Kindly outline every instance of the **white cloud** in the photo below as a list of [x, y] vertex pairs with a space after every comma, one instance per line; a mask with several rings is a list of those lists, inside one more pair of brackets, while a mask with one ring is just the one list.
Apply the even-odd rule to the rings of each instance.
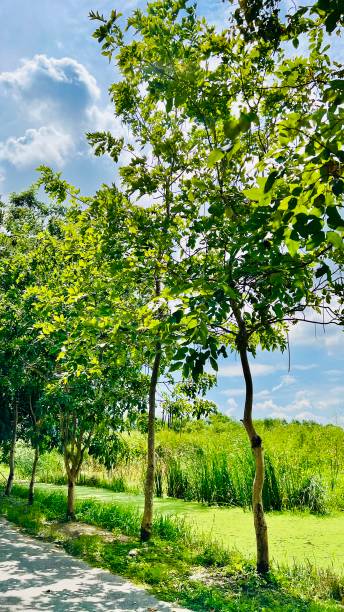
[[258, 399], [262, 399], [267, 398], [271, 395], [271, 391], [267, 389], [264, 389], [260, 391], [255, 393], [255, 398]]
[[[273, 373], [281, 369], [281, 366], [275, 366], [266, 364], [252, 363], [250, 367], [251, 367], [252, 376], [265, 376]], [[236, 364], [226, 365], [220, 366], [219, 370], [218, 375], [224, 377], [241, 377], [243, 376], [241, 364]]]
[[258, 402], [254, 404], [254, 409], [260, 410], [261, 411], [265, 410], [269, 412], [272, 411], [276, 411], [280, 408], [272, 399], [268, 399], [262, 402]]
[[38, 129], [27, 129], [23, 137], [15, 138], [10, 138], [0, 144], [0, 160], [6, 161], [19, 168], [27, 167], [41, 163], [51, 163], [61, 167], [74, 149], [73, 141], [70, 135], [51, 126], [43, 126]]
[[115, 116], [113, 106], [109, 105], [103, 108], [96, 105], [91, 105], [86, 111], [86, 120], [89, 125], [89, 131], [110, 131], [115, 138], [127, 135], [127, 130], [120, 120], [120, 119]]
[[341, 328], [335, 325], [331, 325], [324, 328], [320, 324], [305, 323], [290, 327], [289, 335], [291, 350], [293, 352], [293, 346], [304, 346], [318, 348], [324, 347], [330, 355], [335, 354], [333, 350], [343, 345], [343, 332]]
[[280, 410], [279, 410], [272, 412], [269, 416], [271, 417], [269, 418], [284, 420], [288, 420], [288, 415], [284, 412]]
[[227, 416], [234, 414], [238, 408], [239, 407], [238, 404], [234, 398], [229, 398], [227, 401], [226, 407], [225, 407], [224, 412]]
[[328, 376], [332, 377], [336, 377], [343, 376], [343, 371], [338, 369], [329, 369], [331, 370], [326, 370], [324, 373]]
[[281, 382], [277, 385], [273, 387], [271, 392], [275, 392], [286, 386], [288, 386], [292, 385], [296, 383], [296, 378], [288, 374], [281, 377]]
[[220, 393], [227, 396], [235, 397], [239, 397], [245, 395], [245, 388], [243, 387], [239, 387], [237, 388], [232, 388], [224, 390], [221, 390]]
[[323, 424], [329, 423], [330, 419], [324, 416], [319, 415], [308, 411], [304, 411], [297, 414], [293, 417], [295, 420], [302, 421], [314, 421]]
[[308, 364], [299, 364], [293, 365], [291, 366], [291, 370], [306, 371], [311, 370], [315, 368], [319, 367], [318, 364], [312, 363]]
[[26, 59], [22, 61], [22, 66], [11, 72], [4, 72], [0, 73], [0, 83], [5, 90], [14, 93], [21, 92], [30, 88], [40, 76], [46, 77], [53, 81], [69, 84], [82, 84], [88, 92], [91, 98], [97, 99], [100, 95], [100, 91], [95, 78], [90, 73], [82, 64], [69, 57], [59, 58], [49, 58], [43, 54], [37, 54], [31, 59]]
[[234, 409], [238, 408], [238, 404], [236, 400], [233, 398], [228, 398], [227, 402], [227, 406]]
[[341, 394], [340, 401], [343, 401], [344, 393], [344, 385], [340, 385], [333, 388], [332, 391], [335, 394]]

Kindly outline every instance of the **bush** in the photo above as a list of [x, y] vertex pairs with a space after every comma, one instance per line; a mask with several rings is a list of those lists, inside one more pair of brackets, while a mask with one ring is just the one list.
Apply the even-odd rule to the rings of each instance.
[[296, 507], [302, 509], [308, 508], [311, 513], [323, 515], [327, 513], [327, 501], [326, 490], [320, 478], [312, 476], [303, 481], [299, 490], [295, 494], [293, 502]]

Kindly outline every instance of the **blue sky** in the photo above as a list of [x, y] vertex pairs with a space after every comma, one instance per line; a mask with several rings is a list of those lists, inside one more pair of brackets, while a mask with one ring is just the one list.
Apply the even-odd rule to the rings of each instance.
[[[5, 198], [8, 193], [26, 188], [37, 176], [35, 169], [41, 162], [62, 171], [65, 178], [81, 188], [84, 193], [92, 193], [102, 182], [111, 183], [116, 177], [115, 167], [109, 159], [93, 157], [84, 137], [86, 130], [108, 129], [118, 133], [122, 128], [113, 116], [107, 93], [108, 86], [116, 79], [116, 72], [99, 53], [98, 43], [90, 36], [95, 25], [88, 20], [88, 12], [92, 9], [107, 13], [120, 6], [106, 0], [35, 0], [2, 0], [0, 7], [2, 30], [0, 44], [0, 191]], [[255, 388], [255, 413], [257, 417], [272, 417], [310, 419], [323, 423], [332, 422], [344, 425], [344, 380], [343, 373], [344, 351], [342, 335], [338, 329], [326, 328], [325, 334], [320, 326], [306, 325], [293, 329], [290, 334], [291, 356], [291, 369], [288, 373], [288, 355], [279, 353], [259, 353], [253, 365]], [[244, 389], [239, 361], [232, 355], [221, 363], [217, 388], [210, 394], [224, 413], [237, 418], [241, 417], [244, 394]], [[200, 0], [198, 10], [212, 22], [220, 26], [225, 23], [228, 6], [220, 0]], [[137, 0], [126, 0], [121, 11], [125, 14], [146, 3]], [[338, 39], [334, 48], [337, 59], [344, 60]]]

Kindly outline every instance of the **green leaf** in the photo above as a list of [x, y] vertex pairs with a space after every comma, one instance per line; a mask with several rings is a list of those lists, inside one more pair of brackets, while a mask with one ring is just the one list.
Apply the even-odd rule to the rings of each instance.
[[342, 79], [335, 79], [329, 82], [330, 86], [332, 89], [344, 91], [344, 80]]
[[174, 99], [170, 98], [166, 100], [166, 112], [169, 113], [171, 112], [173, 104], [173, 100]]
[[183, 366], [183, 362], [176, 362], [172, 364], [169, 369], [170, 372], [176, 371], [182, 368]]
[[253, 187], [253, 188], [246, 190], [243, 191], [244, 195], [249, 199], [253, 201], [259, 201], [263, 195], [263, 192], [261, 188], [257, 187]]
[[174, 356], [174, 359], [177, 361], [181, 360], [179, 359], [184, 359], [188, 351], [187, 347], [182, 347], [178, 349]]
[[316, 278], [320, 278], [329, 272], [330, 270], [328, 265], [324, 263], [316, 270], [315, 276]]
[[194, 318], [192, 318], [188, 320], [187, 325], [187, 329], [193, 329], [197, 327], [198, 325], [198, 320]]
[[293, 46], [296, 48], [300, 47], [299, 46], [299, 42], [298, 38], [294, 38], [292, 41]]
[[326, 209], [326, 211], [328, 218], [328, 226], [334, 229], [338, 229], [340, 228], [344, 229], [344, 220], [340, 215], [338, 210], [335, 206], [331, 206]]
[[223, 158], [225, 154], [222, 150], [217, 148], [218, 149], [215, 149], [210, 153], [208, 157], [207, 162], [208, 167], [212, 167]]
[[218, 364], [216, 360], [215, 358], [214, 360], [214, 358], [210, 356], [210, 361], [212, 368], [216, 371], [218, 371]]
[[343, 249], [343, 245], [344, 246], [342, 237], [337, 233], [333, 231], [329, 231], [326, 236], [328, 241], [334, 246], [339, 249]]
[[171, 317], [172, 321], [176, 323], [180, 323], [181, 320], [183, 316], [183, 311], [184, 310], [180, 309], [172, 313]]
[[335, 180], [332, 185], [332, 192], [335, 194], [333, 195], [340, 196], [343, 192], [344, 194], [344, 181], [340, 179], [336, 180]]
[[279, 172], [276, 170], [275, 170], [271, 172], [266, 181], [264, 188], [264, 193], [265, 193], [269, 192], [272, 188], [278, 176]]
[[285, 240], [287, 248], [291, 256], [294, 257], [296, 254], [300, 246], [300, 242], [296, 241], [289, 238]]

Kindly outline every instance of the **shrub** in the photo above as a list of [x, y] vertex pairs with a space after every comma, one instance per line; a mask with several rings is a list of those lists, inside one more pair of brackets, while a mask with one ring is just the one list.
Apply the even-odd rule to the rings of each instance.
[[301, 486], [298, 491], [297, 490], [293, 501], [295, 506], [301, 509], [309, 508], [311, 513], [323, 515], [327, 513], [327, 501], [326, 490], [320, 478], [312, 475], [302, 482]]

